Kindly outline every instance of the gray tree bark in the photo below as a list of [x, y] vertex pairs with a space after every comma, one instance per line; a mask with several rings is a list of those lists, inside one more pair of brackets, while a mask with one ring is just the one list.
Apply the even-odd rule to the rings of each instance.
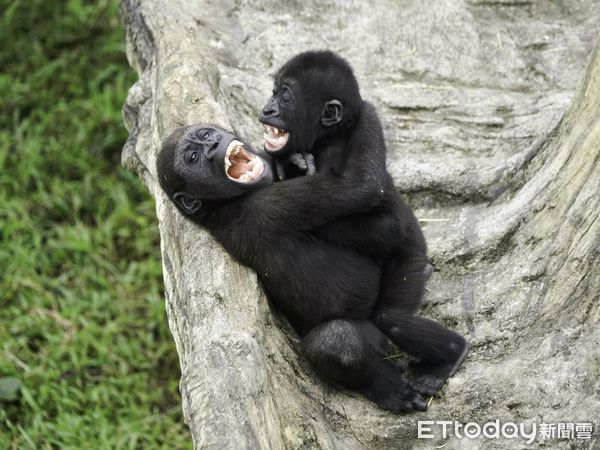
[[[130, 136], [123, 150], [123, 165], [138, 175], [155, 198], [161, 234], [167, 315], [181, 361], [183, 410], [197, 448], [427, 448], [448, 444], [445, 448], [511, 448], [527, 446], [523, 439], [461, 439], [451, 431], [445, 439], [437, 427], [434, 439], [417, 439], [418, 421], [515, 422], [539, 427], [534, 445], [557, 449], [598, 445], [600, 346], [600, 55], [597, 39], [600, 8], [575, 0], [549, 3], [505, 0], [389, 1], [245, 1], [121, 0], [121, 14], [127, 30], [127, 56], [139, 76], [122, 111]], [[231, 129], [260, 149], [262, 130], [255, 117], [271, 88], [270, 75], [293, 54], [312, 48], [330, 48], [343, 54], [353, 64], [364, 97], [377, 105], [387, 138], [389, 170], [422, 223], [436, 271], [430, 280], [422, 314], [442, 322], [467, 336], [472, 349], [465, 363], [424, 413], [395, 417], [354, 393], [334, 388], [316, 376], [298, 352], [298, 339], [281, 318], [271, 313], [254, 272], [234, 262], [208, 233], [185, 220], [166, 199], [156, 181], [155, 158], [162, 139], [178, 126], [210, 121]], [[539, 434], [540, 423], [593, 423], [592, 440], [542, 439]]]

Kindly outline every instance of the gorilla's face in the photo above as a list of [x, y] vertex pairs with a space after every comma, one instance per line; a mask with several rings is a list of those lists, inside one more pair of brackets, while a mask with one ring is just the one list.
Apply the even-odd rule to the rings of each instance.
[[212, 125], [199, 124], [178, 129], [166, 138], [157, 160], [157, 167], [160, 183], [167, 194], [183, 212], [189, 215], [199, 211], [204, 201], [220, 201], [233, 198], [272, 182], [272, 175], [268, 162], [248, 149], [235, 135]]
[[259, 120], [265, 127], [264, 140], [264, 151], [274, 157], [284, 156], [294, 152], [298, 153], [311, 152], [315, 143], [322, 139], [333, 135], [353, 124], [358, 115], [362, 102], [356, 80], [347, 62], [331, 52], [305, 52], [295, 56], [283, 65], [275, 76], [273, 94], [259, 113]]

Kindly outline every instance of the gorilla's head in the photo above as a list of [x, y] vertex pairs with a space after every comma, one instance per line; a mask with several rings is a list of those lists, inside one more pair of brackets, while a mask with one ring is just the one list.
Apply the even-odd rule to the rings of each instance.
[[259, 121], [265, 125], [265, 152], [276, 157], [294, 152], [299, 153], [309, 152], [319, 140], [335, 134], [352, 126], [358, 118], [362, 102], [357, 81], [348, 62], [331, 51], [309, 51], [297, 55], [289, 60], [280, 68], [275, 77], [272, 97], [267, 102], [259, 114]]
[[269, 163], [251, 151], [233, 134], [213, 125], [199, 124], [177, 129], [165, 139], [157, 159], [157, 169], [160, 185], [170, 198], [185, 215], [193, 215], [200, 212], [204, 203], [214, 203], [228, 200], [273, 182], [273, 178]]

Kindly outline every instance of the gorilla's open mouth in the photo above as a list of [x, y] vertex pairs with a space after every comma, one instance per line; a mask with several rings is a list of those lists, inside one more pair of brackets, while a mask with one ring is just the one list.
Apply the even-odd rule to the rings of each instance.
[[264, 124], [265, 130], [264, 134], [265, 144], [265, 149], [269, 151], [274, 152], [281, 150], [287, 143], [289, 138], [289, 132], [269, 125]]
[[237, 182], [247, 183], [258, 179], [262, 174], [264, 170], [264, 164], [260, 157], [243, 149], [243, 143], [236, 140], [232, 140], [227, 149], [224, 160], [225, 170], [228, 178]]

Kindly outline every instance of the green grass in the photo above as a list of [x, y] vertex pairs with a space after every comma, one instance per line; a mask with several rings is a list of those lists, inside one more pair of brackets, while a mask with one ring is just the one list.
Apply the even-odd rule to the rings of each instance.
[[[164, 312], [159, 240], [152, 199], [135, 177], [119, 167], [120, 152], [127, 135], [119, 113], [129, 87], [137, 78], [127, 64], [124, 52], [124, 31], [117, 17], [117, 1], [50, 0], [0, 1], [0, 274], [0, 448], [190, 448], [191, 437], [182, 420], [178, 390], [179, 366]], [[10, 385], [20, 387], [17, 391], [6, 390]]]

